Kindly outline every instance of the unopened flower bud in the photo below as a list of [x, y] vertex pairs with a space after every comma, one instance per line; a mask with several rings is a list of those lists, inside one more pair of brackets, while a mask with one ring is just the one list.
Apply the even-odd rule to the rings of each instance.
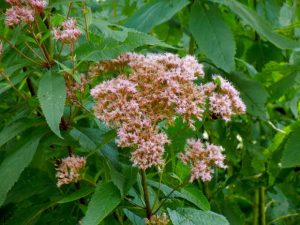
[[145, 219], [145, 221], [146, 225], [165, 225], [169, 224], [170, 221], [166, 213], [164, 213], [160, 215], [155, 215], [151, 216], [150, 221], [149, 219]]

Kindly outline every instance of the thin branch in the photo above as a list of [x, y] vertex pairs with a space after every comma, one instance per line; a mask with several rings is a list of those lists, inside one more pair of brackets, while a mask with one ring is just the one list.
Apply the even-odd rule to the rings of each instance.
[[74, 2], [70, 2], [68, 9], [67, 15], [66, 18], [68, 19], [70, 15], [71, 10], [73, 3]]
[[31, 52], [43, 62], [46, 63], [46, 61], [32, 48], [26, 41], [25, 44], [31, 51]]
[[[41, 45], [42, 50], [45, 54], [47, 60], [49, 64], [50, 67], [51, 65], [51, 61], [52, 61], [50, 57], [49, 53], [44, 43], [39, 44]], [[37, 20], [34, 20], [34, 25], [35, 23], [38, 33], [42, 34], [41, 33], [41, 31], [37, 22]]]
[[27, 77], [26, 82], [29, 90], [31, 94], [31, 96], [36, 96], [35, 89], [34, 88], [31, 80], [30, 77]]
[[0, 37], [0, 39], [1, 39], [9, 44], [10, 46], [11, 47], [21, 56], [28, 60], [29, 61], [37, 65], [41, 66], [43, 65], [38, 62], [27, 56], [22, 52], [13, 44], [8, 40], [6, 38], [2, 37]]
[[85, 29], [86, 35], [88, 42], [90, 39], [89, 33], [88, 31], [87, 16], [86, 17], [87, 11], [85, 1], [86, 0], [82, 0], [82, 10], [84, 17], [85, 25]]
[[287, 214], [277, 218], [269, 222], [268, 221], [268, 225], [270, 225], [278, 221], [291, 217], [295, 217], [300, 216], [300, 213], [290, 213], [292, 214]]
[[15, 86], [6, 74], [2, 71], [1, 73], [0, 71], [0, 75], [4, 77], [12, 88], [17, 92], [19, 96], [25, 100], [27, 100], [27, 99]]
[[186, 181], [181, 184], [180, 184], [177, 186], [167, 195], [165, 197], [162, 201], [158, 207], [153, 213], [154, 214], [156, 214], [163, 205], [170, 197], [172, 194], [180, 188], [185, 186], [188, 182], [188, 180], [186, 180]]
[[253, 205], [253, 225], [258, 225], [259, 223], [258, 224], [259, 220], [259, 191], [260, 190], [256, 189], [254, 194]]
[[49, 57], [48, 58], [47, 54], [39, 42], [38, 39], [35, 34], [34, 31], [33, 27], [30, 25], [29, 26], [31, 35], [32, 35], [36, 43], [36, 44], [40, 49], [44, 56], [46, 61], [47, 61], [48, 66], [50, 67], [51, 63], [50, 64]]

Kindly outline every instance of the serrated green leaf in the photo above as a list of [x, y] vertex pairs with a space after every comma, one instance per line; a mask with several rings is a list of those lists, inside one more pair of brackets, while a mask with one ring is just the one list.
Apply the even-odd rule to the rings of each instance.
[[9, 82], [6, 80], [5, 80], [1, 82], [0, 83], [0, 94], [2, 94], [13, 87], [13, 85], [16, 85], [22, 81], [26, 76], [26, 74], [24, 73], [18, 73], [18, 75], [16, 76], [12, 76], [8, 79], [10, 79], [10, 82]]
[[234, 58], [236, 49], [235, 42], [233, 35], [230, 29], [224, 21], [217, 7], [213, 6], [213, 5], [208, 8], [205, 7], [201, 4], [195, 3], [192, 8], [189, 20], [189, 26], [192, 33], [195, 39], [199, 49], [204, 52], [207, 57], [217, 66], [228, 72], [235, 70], [235, 65]]
[[226, 218], [223, 216], [209, 211], [205, 212], [198, 210], [190, 208], [177, 208], [176, 210], [168, 209], [168, 212], [171, 220], [174, 225], [230, 225]]
[[66, 92], [65, 81], [63, 77], [56, 73], [50, 70], [44, 74], [40, 81], [38, 91], [38, 98], [43, 112], [45, 116], [47, 122], [51, 130], [58, 136], [62, 138], [59, 127], [62, 115], [63, 117], [64, 106], [66, 98]]
[[137, 30], [144, 32], [148, 32], [155, 26], [167, 21], [172, 18], [175, 14], [189, 4], [189, 0], [157, 0], [149, 3], [145, 5], [136, 11], [136, 13], [126, 21], [125, 25], [128, 27], [134, 28]]
[[28, 120], [18, 121], [14, 123], [9, 125], [9, 126], [4, 127], [0, 133], [0, 146], [1, 146], [28, 128], [32, 125]]
[[[102, 19], [101, 19], [98, 18], [93, 20], [93, 25], [97, 27], [104, 35], [107, 38], [111, 38], [121, 42], [125, 41], [128, 35], [128, 29], [124, 27], [118, 25], [112, 24]], [[89, 28], [92, 29], [92, 27]]]
[[85, 216], [82, 221], [82, 225], [97, 225], [107, 216], [108, 216], [121, 201], [121, 197], [120, 193], [118, 189], [112, 182], [107, 182], [109, 183], [102, 183], [98, 184], [90, 202]]
[[5, 225], [32, 225], [36, 224], [36, 221], [43, 212], [52, 207], [55, 205], [55, 202], [48, 202], [46, 203], [42, 203], [31, 205], [29, 206], [31, 207], [21, 207], [14, 211], [14, 215], [9, 219]]
[[94, 188], [90, 188], [91, 187], [87, 188], [83, 188], [79, 190], [68, 195], [57, 202], [58, 203], [65, 203], [72, 202], [81, 198], [87, 196], [93, 192], [94, 190]]
[[142, 46], [153, 45], [162, 47], [173, 48], [173, 47], [163, 42], [156, 38], [144, 33], [138, 32], [132, 29], [128, 29], [128, 35], [124, 42], [119, 42], [115, 40], [111, 39], [106, 39], [96, 35], [91, 35], [91, 42], [80, 45], [75, 51], [76, 55], [79, 60], [86, 60], [95, 61], [108, 60], [116, 57], [120, 54], [126, 52], [132, 51], [137, 48]]
[[283, 151], [282, 160], [281, 158], [282, 167], [284, 168], [288, 168], [298, 166], [300, 165], [300, 129], [299, 127], [293, 131], [288, 138], [287, 142]]
[[4, 160], [0, 166], [0, 206], [5, 202], [6, 196], [8, 192], [13, 186], [18, 179], [25, 168], [29, 165], [32, 160], [38, 146], [40, 140], [43, 134], [35, 134], [16, 151], [10, 155], [6, 158]]
[[247, 113], [248, 113], [254, 116], [257, 116], [263, 119], [267, 119], [269, 117], [266, 113], [267, 111], [265, 107], [268, 97], [268, 93], [262, 85], [258, 81], [247, 79], [243, 74], [233, 73], [231, 73], [229, 78], [238, 90], [240, 90], [241, 95], [247, 107]]
[[132, 223], [132, 225], [143, 225], [145, 224], [144, 219], [130, 211], [126, 209], [124, 209], [124, 212], [126, 216]]
[[180, 191], [181, 193], [184, 198], [185, 199], [190, 202], [197, 206], [199, 208], [203, 210], [208, 210], [210, 209], [210, 205], [207, 199], [200, 189], [190, 186], [192, 187], [187, 187], [183, 189]]
[[[148, 184], [156, 188], [160, 188], [163, 194], [172, 198], [178, 198], [186, 200], [191, 203], [198, 207], [199, 209], [206, 210], [210, 210], [210, 205], [208, 201], [201, 191], [200, 190], [196, 190], [192, 188], [188, 189], [183, 189], [180, 191], [175, 191], [171, 188], [168, 186], [164, 184], [160, 184], [159, 186], [159, 183], [152, 180], [148, 180]], [[172, 193], [171, 195], [169, 194]]]
[[70, 132], [70, 134], [74, 139], [75, 140], [79, 142], [79, 143], [84, 149], [89, 150], [94, 150], [98, 147], [97, 146], [86, 134], [75, 128], [73, 128]]
[[298, 83], [296, 81], [300, 74], [299, 72], [294, 72], [296, 73], [292, 73], [285, 76], [281, 79], [277, 81], [277, 82], [273, 84], [268, 88], [270, 95], [270, 97], [274, 100], [278, 99], [280, 97]]
[[134, 167], [121, 164], [121, 171], [119, 171], [111, 165], [111, 177], [112, 181], [118, 188], [123, 196], [127, 194], [129, 190], [136, 181], [137, 179], [138, 169]]
[[272, 31], [272, 25], [267, 22], [266, 20], [259, 16], [256, 12], [249, 8], [245, 5], [235, 0], [211, 0], [209, 1], [221, 4], [222, 4], [228, 7], [237, 15], [241, 18], [242, 18], [244, 22], [250, 26], [255, 30], [262, 36], [279, 48], [284, 49], [290, 49], [299, 48], [300, 46], [300, 42], [298, 41], [293, 40]]

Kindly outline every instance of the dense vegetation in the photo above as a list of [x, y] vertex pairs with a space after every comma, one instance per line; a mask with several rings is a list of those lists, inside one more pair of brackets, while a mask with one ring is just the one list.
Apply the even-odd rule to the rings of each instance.
[[7, 0], [0, 2], [0, 180], [0, 223], [4, 225], [56, 224], [111, 225], [171, 225], [300, 225], [300, 125], [299, 121], [300, 75], [300, 3], [296, 0], [89, 0]]

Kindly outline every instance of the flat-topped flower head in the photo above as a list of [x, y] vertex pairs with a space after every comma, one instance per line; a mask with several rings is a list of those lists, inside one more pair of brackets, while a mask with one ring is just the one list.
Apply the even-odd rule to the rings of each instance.
[[196, 179], [200, 179], [203, 181], [209, 181], [212, 179], [213, 169], [214, 166], [221, 168], [226, 168], [224, 161], [225, 157], [222, 153], [222, 148], [219, 146], [211, 144], [205, 144], [198, 140], [193, 139], [189, 139], [187, 143], [188, 147], [186, 148], [184, 153], [179, 154], [179, 158], [181, 159], [184, 164], [191, 164], [191, 173], [190, 182], [192, 182]]
[[[130, 158], [134, 165], [144, 170], [152, 166], [159, 166], [163, 164], [164, 145], [169, 142], [165, 133], [157, 128], [157, 124], [162, 121], [173, 122], [176, 116], [181, 116], [192, 128], [196, 120], [201, 120], [207, 109], [207, 98], [209, 102], [209, 109], [213, 114], [221, 117], [227, 121], [233, 116], [245, 112], [245, 105], [239, 97], [238, 91], [227, 81], [219, 76], [213, 76], [214, 81], [204, 85], [197, 85], [195, 80], [204, 77], [203, 67], [192, 55], [181, 58], [177, 55], [169, 53], [163, 54], [149, 54], [145, 55], [134, 53], [125, 53], [115, 59], [98, 63], [90, 71], [90, 76], [96, 76], [102, 73], [113, 71], [121, 73], [116, 78], [101, 83], [90, 91], [96, 102], [94, 107], [95, 115], [109, 126], [117, 128], [117, 143], [119, 147], [129, 147], [134, 148]], [[188, 141], [193, 150], [189, 153], [182, 155], [181, 159], [187, 159], [192, 162], [192, 180], [200, 177], [204, 180], [210, 180], [212, 172], [211, 165], [224, 167], [222, 155], [218, 146], [208, 144], [204, 145], [196, 141]], [[205, 160], [194, 160], [192, 155], [201, 152]], [[71, 23], [64, 26], [74, 26]]]
[[81, 170], [85, 167], [86, 161], [86, 159], [82, 157], [71, 155], [73, 156], [69, 156], [66, 158], [62, 159], [56, 170], [57, 170], [56, 176], [57, 178], [57, 186], [60, 187], [65, 184], [68, 184], [73, 182], [77, 182], [80, 178], [80, 174]]
[[131, 160], [134, 166], [144, 170], [152, 166], [159, 166], [164, 164], [163, 153], [164, 155], [164, 147], [169, 141], [165, 133], [164, 133], [157, 128], [157, 124], [161, 121], [166, 120], [172, 122], [177, 115], [181, 115], [192, 126], [195, 119], [202, 119], [202, 115], [204, 111], [205, 96], [193, 81], [199, 77], [203, 77], [204, 73], [202, 67], [193, 56], [187, 56], [182, 58], [173, 54], [149, 54], [145, 56], [140, 54], [132, 53], [126, 53], [113, 60], [107, 61], [100, 64], [93, 68], [93, 77], [97, 72], [97, 68], [103, 72], [120, 68], [129, 67], [131, 72], [127, 75], [121, 74], [116, 78], [109, 81], [105, 81], [91, 90], [91, 94], [94, 98], [96, 102], [94, 109], [96, 116], [110, 126], [118, 128], [118, 133], [117, 144], [121, 147], [132, 147], [134, 150], [131, 155]]
[[68, 19], [62, 23], [60, 27], [53, 28], [53, 32], [54, 36], [55, 39], [62, 42], [63, 43], [69, 44], [73, 44], [79, 37], [81, 35], [81, 31], [76, 27], [77, 23], [76, 20], [72, 19]]

